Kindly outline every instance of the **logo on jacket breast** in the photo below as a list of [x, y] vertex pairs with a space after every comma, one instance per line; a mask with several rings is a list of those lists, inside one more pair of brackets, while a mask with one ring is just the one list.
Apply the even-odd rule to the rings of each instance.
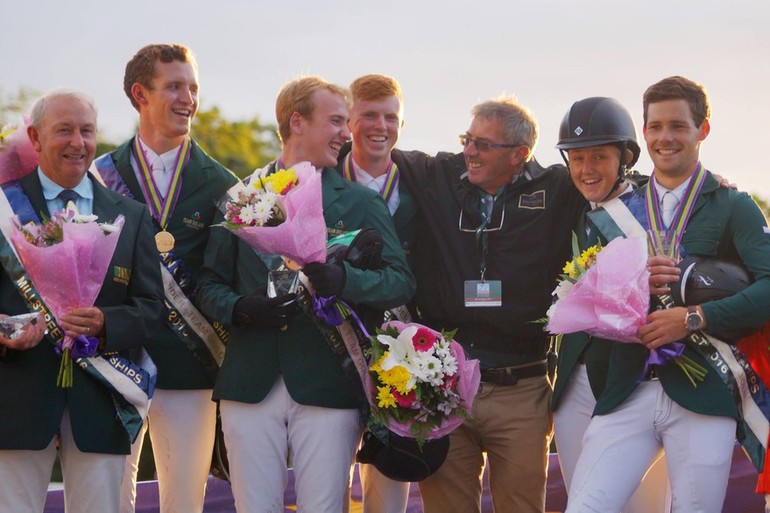
[[183, 217], [183, 223], [189, 227], [198, 230], [205, 228], [206, 224], [201, 221], [201, 216], [200, 212], [196, 211], [189, 217]]
[[118, 266], [114, 266], [113, 271], [113, 281], [120, 284], [127, 286], [129, 282], [131, 275], [131, 269], [126, 268]]
[[327, 227], [327, 235], [331, 237], [335, 237], [336, 236], [341, 235], [345, 232], [344, 227], [344, 221], [340, 220], [332, 227]]
[[534, 191], [532, 194], [527, 194], [521, 195], [519, 199], [518, 208], [529, 209], [545, 209], [546, 204], [545, 197], [545, 190]]

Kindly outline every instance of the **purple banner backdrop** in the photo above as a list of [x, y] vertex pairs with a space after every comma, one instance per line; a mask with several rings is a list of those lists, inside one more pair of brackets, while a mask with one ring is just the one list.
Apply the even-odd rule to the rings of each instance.
[[[764, 498], [754, 493], [757, 475], [756, 471], [740, 448], [736, 447], [733, 457], [730, 481], [723, 513], [764, 513]], [[229, 483], [213, 478], [209, 479], [204, 509], [204, 513], [236, 513]], [[566, 494], [561, 477], [558, 460], [554, 453], [550, 457], [546, 512], [563, 512], [566, 506]], [[158, 491], [156, 482], [139, 483], [138, 490], [136, 513], [158, 513]], [[49, 492], [44, 513], [64, 513], [63, 492], [59, 490]], [[361, 488], [356, 471], [351, 494], [352, 498], [350, 513], [361, 512]], [[412, 484], [407, 513], [422, 513], [418, 486]], [[293, 474], [290, 470], [289, 483], [285, 495], [286, 513], [296, 511], [287, 507], [295, 505], [295, 496], [293, 488]], [[485, 479], [484, 494], [482, 501], [482, 512], [492, 513], [491, 496]]]

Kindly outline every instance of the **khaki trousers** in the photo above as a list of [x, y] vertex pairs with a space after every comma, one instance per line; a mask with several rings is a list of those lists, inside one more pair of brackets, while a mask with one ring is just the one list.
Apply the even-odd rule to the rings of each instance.
[[548, 453], [553, 425], [549, 406], [552, 389], [547, 376], [521, 379], [516, 385], [505, 386], [482, 382], [473, 407], [472, 418], [450, 434], [450, 450], [446, 461], [436, 473], [419, 484], [425, 513], [481, 513], [482, 476], [485, 464], [484, 453], [489, 466], [490, 486], [495, 513], [543, 513], [545, 505]]

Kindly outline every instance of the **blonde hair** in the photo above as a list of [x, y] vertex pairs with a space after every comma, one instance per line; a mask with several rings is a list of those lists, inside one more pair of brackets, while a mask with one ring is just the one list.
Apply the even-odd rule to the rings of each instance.
[[315, 106], [313, 96], [316, 91], [325, 90], [342, 97], [346, 103], [350, 103], [349, 91], [343, 87], [331, 83], [318, 76], [305, 76], [293, 80], [282, 87], [276, 100], [276, 118], [278, 122], [278, 134], [281, 141], [285, 143], [290, 137], [290, 118], [296, 112], [307, 119], [312, 119]]

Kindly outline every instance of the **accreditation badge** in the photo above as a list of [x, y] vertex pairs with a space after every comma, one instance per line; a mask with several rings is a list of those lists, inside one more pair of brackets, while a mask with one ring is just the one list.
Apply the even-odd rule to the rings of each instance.
[[465, 280], [464, 285], [465, 307], [498, 307], [502, 306], [502, 282], [499, 280]]

